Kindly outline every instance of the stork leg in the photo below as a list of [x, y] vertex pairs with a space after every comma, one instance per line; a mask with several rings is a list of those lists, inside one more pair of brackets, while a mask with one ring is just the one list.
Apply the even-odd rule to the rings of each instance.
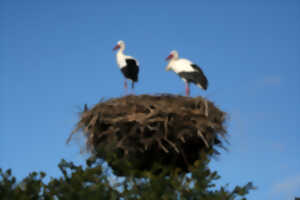
[[190, 92], [189, 83], [187, 82], [185, 82], [186, 86], [186, 96], [190, 96]]
[[125, 78], [124, 82], [125, 94], [129, 93], [128, 92], [127, 80]]
[[134, 81], [132, 81], [131, 90], [132, 88], [132, 93], [134, 96]]

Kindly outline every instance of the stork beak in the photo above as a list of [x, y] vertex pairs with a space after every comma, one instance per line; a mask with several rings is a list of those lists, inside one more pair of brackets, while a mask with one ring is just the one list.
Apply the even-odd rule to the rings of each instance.
[[119, 49], [120, 47], [119, 43], [118, 45], [116, 45], [113, 49], [113, 51]]
[[173, 56], [171, 53], [166, 59], [167, 62], [169, 60], [174, 57]]

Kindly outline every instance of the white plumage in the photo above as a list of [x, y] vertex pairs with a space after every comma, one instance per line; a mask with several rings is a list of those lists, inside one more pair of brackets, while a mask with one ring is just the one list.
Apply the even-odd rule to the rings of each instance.
[[168, 61], [169, 59], [169, 62], [166, 68], [167, 71], [172, 70], [182, 78], [186, 84], [186, 95], [189, 96], [190, 91], [189, 87], [189, 83], [193, 83], [205, 90], [206, 90], [208, 86], [208, 82], [206, 77], [203, 72], [202, 69], [195, 64], [188, 60], [183, 58], [180, 59], [177, 51], [173, 50], [167, 58]]
[[126, 79], [128, 79], [132, 81], [132, 89], [134, 86], [134, 82], [137, 82], [138, 80], [139, 65], [138, 61], [134, 58], [123, 53], [125, 49], [125, 45], [124, 41], [120, 40], [114, 48], [114, 50], [118, 50], [116, 57], [117, 64], [121, 71], [125, 77], [124, 86], [127, 91], [127, 83]]
[[177, 60], [171, 60], [169, 63], [170, 69], [172, 69], [175, 73], [186, 72], [191, 72], [196, 71], [191, 66], [193, 63], [190, 61], [186, 59], [179, 59]]

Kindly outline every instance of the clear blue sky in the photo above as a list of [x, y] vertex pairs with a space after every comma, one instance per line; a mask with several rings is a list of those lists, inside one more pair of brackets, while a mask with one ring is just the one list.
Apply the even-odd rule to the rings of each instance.
[[173, 73], [165, 71], [165, 58], [171, 50], [175, 49], [179, 51], [180, 56], [190, 59], [202, 67], [210, 82], [207, 93], [192, 86], [192, 96], [204, 95], [229, 114], [228, 130], [230, 143], [228, 152], [223, 152], [218, 160], [213, 161], [211, 166], [218, 171], [222, 177], [220, 184], [228, 183], [232, 186], [252, 181], [259, 189], [249, 194], [249, 199], [287, 199], [300, 194], [300, 150], [299, 146], [300, 78], [300, 1], [225, 1], [129, 1], [111, 1], [107, 4], [102, 1], [39, 1], [15, 1], [1, 0], [0, 6], [0, 167], [4, 169], [12, 168], [13, 172], [20, 180], [30, 172], [43, 170], [50, 176], [60, 176], [57, 165], [62, 158], [82, 164], [85, 157], [79, 154], [78, 144], [65, 145], [66, 140], [78, 119], [77, 113], [84, 104], [94, 105], [102, 98], [119, 97], [123, 95], [123, 78], [115, 62], [115, 54], [112, 49], [116, 42], [121, 39], [126, 42], [126, 53], [135, 57], [140, 61], [140, 80], [136, 87], [136, 94], [152, 94], [161, 93], [184, 94], [184, 83]]

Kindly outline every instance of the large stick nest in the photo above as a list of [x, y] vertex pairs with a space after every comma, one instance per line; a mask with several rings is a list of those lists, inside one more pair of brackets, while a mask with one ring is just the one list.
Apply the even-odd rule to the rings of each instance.
[[189, 166], [199, 159], [200, 154], [207, 155], [213, 155], [217, 153], [216, 146], [222, 146], [222, 139], [226, 133], [224, 123], [226, 114], [220, 110], [211, 102], [201, 97], [194, 98], [181, 96], [165, 95], [154, 96], [146, 95], [135, 96], [131, 95], [120, 98], [116, 98], [105, 101], [102, 101], [89, 110], [86, 108], [81, 114], [81, 118], [72, 134], [79, 131], [83, 132], [87, 139], [87, 148], [91, 150], [96, 157], [106, 160], [117, 175], [128, 175], [128, 170], [138, 172], [152, 169], [153, 166], [161, 166], [173, 169], [179, 168], [183, 171], [188, 172]]

